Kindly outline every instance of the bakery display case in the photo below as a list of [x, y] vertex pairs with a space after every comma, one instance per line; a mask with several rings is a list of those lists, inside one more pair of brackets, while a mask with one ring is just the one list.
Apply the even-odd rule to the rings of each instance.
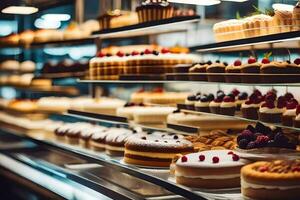
[[[94, 0], [93, 4], [78, 0], [67, 2], [72, 11], [62, 9], [70, 18], [60, 19], [58, 28], [40, 28], [34, 19], [47, 20], [47, 9], [18, 20], [19, 30], [7, 36], [0, 37], [0, 175], [3, 180], [14, 183], [6, 188], [17, 196], [58, 199], [223, 199], [297, 199], [299, 195], [300, 149], [300, 111], [298, 86], [300, 86], [299, 29], [298, 15], [300, 2], [280, 5], [258, 1], [233, 2], [218, 1], [219, 5], [206, 6], [186, 3], [178, 4], [171, 0], [115, 1], [111, 2]], [[1, 53], [17, 47], [21, 52], [9, 56]], [[62, 5], [58, 2], [52, 2], [53, 8], [59, 10]], [[93, 9], [98, 6], [96, 15], [91, 20]], [[238, 11], [245, 10], [242, 18]], [[236, 18], [227, 21], [223, 18]], [[227, 8], [232, 7], [237, 13]], [[0, 191], [0, 195], [7, 195]]]

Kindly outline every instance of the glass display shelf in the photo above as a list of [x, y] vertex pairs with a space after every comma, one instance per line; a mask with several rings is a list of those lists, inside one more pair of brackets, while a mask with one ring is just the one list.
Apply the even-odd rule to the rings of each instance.
[[183, 25], [198, 22], [200, 18], [200, 16], [182, 16], [180, 17], [175, 17], [167, 19], [153, 21], [136, 24], [117, 28], [113, 28], [99, 31], [93, 33], [93, 35], [100, 38], [100, 39], [121, 38], [126, 38], [145, 35], [159, 34], [184, 31], [187, 29], [181, 26]]
[[281, 33], [262, 36], [243, 39], [234, 40], [222, 42], [218, 42], [204, 45], [196, 46], [189, 48], [193, 51], [195, 51], [203, 53], [220, 52], [225, 51], [236, 51], [262, 49], [282, 48], [284, 49], [291, 48], [295, 48], [299, 49], [300, 47], [299, 41], [300, 39], [299, 34], [300, 36], [300, 31], [293, 31], [291, 32]]
[[[104, 168], [105, 172], [104, 177], [110, 176], [110, 170], [115, 171], [115, 176], [107, 183], [112, 183], [119, 173], [129, 175], [137, 179], [145, 181], [154, 185], [154, 186], [163, 188], [167, 191], [162, 191], [166, 197], [157, 197], [157, 199], [183, 199], [180, 196], [186, 199], [197, 199], [201, 200], [210, 199], [216, 196], [222, 195], [216, 191], [196, 190], [176, 184], [173, 178], [172, 179], [168, 168], [162, 168], [154, 169], [156, 168], [139, 167], [126, 164], [123, 162], [121, 157], [116, 157], [110, 156], [102, 152], [97, 152], [77, 146], [67, 144], [52, 140], [42, 140], [33, 138], [18, 132], [12, 131], [1, 126], [1, 130], [16, 136], [30, 141], [45, 148], [53, 149], [53, 151], [65, 153], [63, 160], [48, 154], [44, 154], [51, 160], [60, 160], [60, 166], [70, 167], [74, 169], [77, 167], [71, 165], [78, 164], [86, 164], [90, 163], [100, 165]], [[95, 176], [101, 176], [101, 170], [99, 171], [85, 169], [81, 173], [75, 174], [68, 174], [69, 179], [78, 178], [78, 174], [89, 173], [89, 178], [94, 177], [94, 180], [90, 180], [85, 176], [85, 182], [94, 182], [96, 185]], [[84, 160], [84, 163], [80, 162], [78, 163], [74, 160], [68, 164], [68, 158], [73, 155], [78, 160]], [[46, 164], [39, 159], [36, 159], [35, 167], [42, 167]], [[19, 160], [27, 161], [32, 163], [32, 159], [28, 160], [28, 158], [23, 158], [19, 156]], [[240, 190], [235, 188], [234, 192], [236, 195], [240, 195]], [[142, 199], [156, 199], [155, 197], [145, 197]], [[42, 151], [36, 151], [35, 154], [40, 154]], [[60, 171], [62, 175], [67, 173], [64, 171]], [[131, 181], [129, 176], [127, 184]], [[171, 198], [170, 193], [173, 194], [173, 198]], [[122, 184], [123, 181], [116, 182]], [[125, 181], [124, 176], [122, 180]], [[150, 187], [148, 186], [144, 191]], [[122, 186], [126, 188], [126, 185]], [[126, 196], [126, 193], [122, 194]], [[136, 181], [134, 185], [136, 186]]]
[[201, 112], [192, 110], [184, 109], [180, 109], [181, 112], [192, 114], [204, 114], [216, 116], [220, 117], [220, 116], [224, 117], [237, 119], [239, 120], [246, 121], [250, 123], [255, 123], [259, 122], [266, 125], [270, 126], [279, 127], [285, 129], [293, 130], [300, 133], [300, 128], [288, 126], [283, 125], [280, 123], [274, 123], [264, 122], [259, 120], [255, 120], [249, 119], [242, 117], [241, 113], [239, 112], [238, 112], [233, 116], [217, 114], [213, 113]]
[[133, 121], [129, 121], [127, 118], [123, 117], [109, 115], [94, 113], [75, 110], [68, 110], [64, 115], [86, 120], [101, 122], [112, 124], [123, 125], [125, 125], [129, 127], [139, 127], [143, 129], [155, 131], [165, 132], [176, 133], [186, 135], [194, 135], [199, 133], [199, 128], [195, 127], [171, 124], [165, 123], [167, 124], [140, 124]]

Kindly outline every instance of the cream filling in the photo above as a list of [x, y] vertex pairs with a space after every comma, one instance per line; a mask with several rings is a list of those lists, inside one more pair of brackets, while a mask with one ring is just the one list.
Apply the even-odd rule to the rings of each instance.
[[117, 147], [109, 145], [105, 145], [106, 150], [115, 151], [124, 151], [124, 147]]
[[236, 103], [234, 102], [222, 102], [220, 106], [221, 107], [228, 108], [232, 107], [236, 107]]
[[244, 188], [262, 189], [277, 189], [282, 190], [297, 189], [299, 188], [300, 190], [300, 183], [299, 185], [287, 186], [278, 186], [274, 185], [270, 186], [271, 185], [265, 185], [249, 183], [245, 181], [242, 178], [241, 180], [241, 187]]
[[288, 109], [282, 114], [285, 116], [296, 116], [296, 109]]
[[155, 158], [171, 159], [175, 158], [173, 157], [178, 153], [164, 153], [148, 152], [142, 152], [134, 151], [126, 149], [125, 150], [125, 154], [137, 155], [146, 157]]
[[251, 107], [255, 108], [259, 108], [260, 106], [260, 104], [249, 104], [243, 103], [241, 107], [242, 108], [251, 108]]
[[218, 175], [207, 175], [195, 176], [191, 176], [183, 175], [180, 173], [176, 171], [175, 174], [176, 177], [194, 178], [209, 179], [229, 179], [236, 178], [240, 177], [240, 174], [234, 174]]
[[195, 101], [193, 101], [185, 100], [185, 104], [188, 105], [194, 105], [195, 103]]
[[211, 102], [203, 102], [199, 101], [195, 103], [195, 106], [198, 107], [208, 107], [210, 103]]
[[105, 149], [106, 145], [105, 144], [101, 144], [93, 141], [91, 142], [91, 146], [92, 146], [100, 148]]
[[259, 110], [259, 112], [264, 113], [283, 113], [284, 111], [284, 109], [275, 108], [271, 109], [266, 107], [261, 107]]

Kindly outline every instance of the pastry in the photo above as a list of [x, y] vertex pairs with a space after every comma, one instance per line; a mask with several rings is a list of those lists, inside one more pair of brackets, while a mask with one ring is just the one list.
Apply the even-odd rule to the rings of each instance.
[[169, 135], [165, 133], [154, 133], [146, 135], [141, 135], [137, 137], [131, 137], [126, 141], [125, 146], [124, 162], [131, 164], [138, 165], [146, 166], [165, 167], [169, 167], [174, 156], [179, 153], [182, 154], [186, 154], [194, 152], [192, 143], [184, 139], [177, 135]]
[[18, 61], [14, 60], [7, 60], [0, 63], [0, 69], [6, 71], [18, 71], [20, 67], [20, 63]]
[[20, 62], [19, 68], [20, 72], [21, 72], [27, 73], [34, 72], [36, 68], [36, 64], [32, 61], [28, 60], [29, 61], [25, 61], [21, 63]]
[[195, 105], [195, 110], [201, 112], [208, 112], [209, 114], [210, 110], [209, 106], [210, 102], [214, 100], [214, 95], [212, 94], [208, 94], [210, 95], [201, 95], [199, 100], [198, 98], [198, 101], [196, 101], [194, 107]]
[[220, 61], [216, 61], [216, 63], [212, 63], [211, 65], [207, 66], [206, 70], [209, 83], [210, 82], [225, 82], [224, 74], [225, 72], [226, 65], [224, 63], [220, 63]]
[[273, 27], [273, 19], [271, 16], [263, 14], [257, 14], [259, 15], [254, 15], [250, 17], [245, 18], [243, 21], [244, 22], [243, 25], [244, 33], [246, 38], [257, 37], [257, 36], [266, 35], [270, 33], [268, 32], [272, 33], [272, 29], [269, 29]]
[[116, 28], [136, 24], [138, 23], [138, 16], [136, 12], [122, 11], [117, 9], [115, 10], [106, 12], [105, 14], [101, 15], [98, 19], [100, 27], [100, 30], [104, 30], [112, 28]]
[[83, 33], [80, 29], [78, 25], [74, 22], [71, 22], [66, 29], [65, 29], [63, 34], [64, 40], [66, 40], [79, 39], [83, 37]]
[[5, 41], [6, 45], [16, 46], [19, 45], [20, 37], [18, 34], [12, 34], [8, 36], [7, 36]]
[[30, 100], [14, 100], [10, 101], [7, 107], [9, 109], [10, 109], [14, 111], [26, 113], [33, 113], [37, 111], [37, 105], [36, 101]]
[[299, 102], [295, 99], [291, 99], [287, 101], [286, 105], [286, 109], [282, 116], [282, 124], [286, 126], [293, 126], [293, 122], [296, 116], [296, 110], [298, 103]]
[[67, 129], [65, 134], [66, 142], [72, 145], [78, 145], [81, 137], [81, 133], [84, 131], [86, 131], [93, 128], [93, 126], [91, 124], [78, 122], [79, 123], [74, 123]]
[[136, 12], [138, 13], [139, 24], [140, 23], [151, 21], [155, 21], [169, 18], [173, 17], [174, 13], [174, 8], [165, 0], [160, 1], [150, 0], [144, 0], [141, 5], [136, 8]]
[[291, 74], [300, 74], [300, 58], [296, 58], [292, 64], [290, 61], [287, 61], [286, 72], [286, 73]]
[[34, 78], [33, 80], [32, 78], [31, 85], [32, 86], [39, 88], [51, 88], [52, 86], [52, 81], [51, 79], [41, 78]]
[[39, 110], [49, 112], [57, 113], [61, 113], [65, 112], [70, 108], [71, 104], [71, 99], [64, 97], [43, 97], [38, 100], [37, 101], [37, 105]]
[[244, 159], [240, 158], [237, 153], [227, 150], [211, 150], [209, 151], [204, 151], [197, 153], [190, 154], [183, 156], [177, 160], [175, 170], [176, 183], [179, 184], [195, 188], [219, 189], [224, 188], [234, 188], [240, 186], [240, 168], [249, 162]]
[[31, 44], [34, 40], [35, 33], [33, 31], [29, 30], [28, 30], [26, 31], [25, 31], [19, 34], [20, 39], [20, 43], [21, 45], [25, 45], [26, 46]]
[[246, 102], [248, 98], [248, 94], [245, 92], [241, 92], [243, 93], [239, 93], [237, 97], [236, 95], [236, 106], [237, 104], [236, 110], [238, 111], [242, 110], [241, 109], [242, 104]]
[[300, 5], [299, 0], [293, 10], [292, 17], [293, 22], [292, 23], [294, 32], [295, 31], [296, 31], [300, 30]]
[[299, 185], [300, 177], [300, 160], [273, 160], [275, 161], [268, 162], [262, 161], [251, 164], [244, 166], [241, 170], [241, 186], [243, 197], [248, 198], [262, 200], [279, 200], [284, 199], [295, 200], [299, 198], [300, 192], [300, 183]]
[[263, 121], [264, 122], [276, 123], [280, 123], [282, 118], [282, 115], [285, 110], [286, 103], [284, 98], [281, 99], [279, 98], [278, 97], [277, 106], [275, 100], [272, 96], [267, 94], [265, 98], [265, 102], [263, 103], [262, 104], [259, 110], [259, 120]]
[[300, 105], [297, 105], [296, 110], [296, 116], [294, 120], [294, 127], [299, 128], [300, 128]]
[[199, 99], [198, 100], [198, 96], [195, 95], [189, 95], [185, 101], [185, 108], [189, 110], [195, 110], [195, 101], [196, 103]]
[[83, 111], [95, 113], [109, 115], [116, 115], [116, 112], [117, 108], [122, 107], [126, 104], [126, 102], [122, 100], [118, 99], [108, 98], [101, 98], [98, 100], [96, 99], [88, 103], [87, 101], [82, 107]]
[[17, 83], [21, 86], [30, 86], [31, 82], [34, 77], [34, 74], [22, 74], [21, 76], [20, 74], [19, 83]]
[[220, 114], [220, 106], [224, 97], [225, 97], [225, 95], [222, 91], [217, 93], [217, 97], [212, 101], [209, 104], [209, 108], [211, 113], [218, 114]]
[[225, 115], [227, 115], [234, 116], [236, 109], [236, 105], [234, 97], [229, 96], [225, 96], [223, 99], [222, 103], [220, 105], [220, 114]]
[[230, 65], [225, 68], [225, 72], [229, 74], [226, 74], [225, 76], [226, 82], [233, 83], [240, 83], [241, 81], [241, 75], [240, 77], [242, 62], [240, 60], [236, 60], [233, 64], [234, 65]]
[[[251, 56], [248, 60], [248, 63], [241, 66], [241, 71], [242, 75], [241, 78], [242, 82], [247, 83], [254, 83], [258, 82], [258, 76], [257, 76], [260, 72], [261, 64], [257, 62], [256, 58], [252, 57]], [[265, 63], [268, 63], [268, 59], [264, 60]]]
[[275, 13], [273, 17], [273, 21], [274, 27], [276, 33], [289, 32], [292, 30], [293, 18], [293, 13], [291, 11], [287, 10], [279, 9], [281, 10], [275, 9]]
[[90, 143], [91, 139], [95, 133], [105, 132], [107, 129], [106, 127], [98, 126], [92, 126], [89, 128], [87, 128], [81, 131], [80, 133], [80, 137], [79, 142], [80, 146], [86, 148], [90, 148]]
[[55, 130], [54, 132], [56, 140], [60, 141], [61, 142], [65, 142], [66, 138], [65, 135], [66, 137], [67, 130], [71, 127], [72, 127], [73, 124], [69, 123], [68, 124], [64, 124], [56, 129]]
[[207, 81], [207, 75], [205, 74], [206, 72], [207, 66], [212, 63], [208, 63], [210, 64], [204, 63], [200, 63], [193, 65], [189, 70], [189, 80], [192, 81]]
[[154, 124], [161, 124], [167, 121], [167, 116], [171, 113], [177, 109], [173, 107], [145, 107], [144, 109], [140, 110], [136, 110], [133, 115], [134, 121], [134, 122], [144, 124], [142, 123], [147, 124], [149, 123]]
[[93, 134], [90, 139], [89, 142], [89, 148], [95, 151], [105, 151], [105, 147], [106, 143], [105, 141], [107, 136], [111, 131], [107, 131], [110, 130], [106, 128], [102, 129], [103, 128], [95, 130], [94, 130]]
[[256, 120], [258, 119], [258, 111], [261, 105], [263, 98], [262, 99], [262, 95], [257, 89], [256, 91], [258, 92], [253, 92], [250, 96], [248, 100], [244, 102], [241, 106], [241, 109], [242, 115], [244, 118]]

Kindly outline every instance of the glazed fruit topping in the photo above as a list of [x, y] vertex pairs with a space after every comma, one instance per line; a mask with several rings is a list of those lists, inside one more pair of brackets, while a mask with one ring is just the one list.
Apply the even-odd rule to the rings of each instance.
[[270, 109], [274, 109], [275, 107], [275, 106], [274, 102], [269, 101], [271, 102], [266, 102], [262, 104], [262, 107], [266, 107]]
[[264, 172], [268, 171], [268, 166], [261, 166], [257, 169], [259, 170], [257, 171]]
[[288, 92], [284, 95], [284, 96], [287, 101], [288, 101], [294, 98], [293, 94], [292, 94]]
[[248, 64], [252, 64], [256, 62], [257, 62], [256, 58], [252, 57], [251, 56], [248, 60]]
[[231, 96], [225, 96], [223, 99], [224, 102], [234, 102], [235, 99]]
[[257, 171], [261, 172], [265, 172], [281, 174], [290, 173], [296, 173], [300, 172], [300, 161], [296, 159], [297, 160], [277, 160], [269, 162], [263, 165], [256, 168]]
[[234, 62], [234, 66], [241, 66], [242, 64], [241, 60], [237, 60]]
[[148, 49], [147, 49], [143, 52], [146, 54], [152, 54], [152, 51]]
[[269, 64], [270, 62], [271, 61], [267, 58], [263, 58], [262, 61], [263, 64]]
[[200, 161], [204, 161], [205, 159], [205, 155], [199, 155], [199, 159]]
[[215, 156], [212, 158], [212, 161], [214, 164], [219, 163], [219, 157]]
[[187, 162], [188, 160], [189, 159], [185, 156], [182, 156], [181, 158], [181, 162]]
[[209, 102], [208, 96], [203, 95], [200, 99], [201, 102]]
[[244, 102], [246, 103], [244, 104], [249, 105], [253, 103], [251, 100], [248, 100]]
[[240, 158], [238, 155], [234, 154], [232, 154], [232, 157], [233, 161], [238, 161]]
[[298, 58], [294, 60], [294, 64], [299, 65], [300, 65], [300, 58]]
[[130, 54], [133, 56], [134, 56], [141, 54], [137, 51], [134, 51]]
[[96, 56], [99, 57], [105, 57], [107, 55], [105, 54], [100, 51], [99, 51]]
[[296, 113], [297, 115], [300, 114], [300, 105], [297, 105], [296, 109]]
[[235, 90], [234, 88], [231, 92], [234, 96], [238, 96], [240, 93], [240, 91], [235, 88]]
[[270, 102], [268, 101], [273, 101], [274, 102], [275, 101], [277, 96], [276, 95], [275, 93], [268, 92], [265, 97], [265, 101]]
[[161, 53], [165, 54], [170, 52], [169, 49], [165, 48], [162, 48]]
[[119, 51], [118, 51], [116, 55], [120, 57], [123, 57], [125, 54], [123, 52]]
[[257, 96], [262, 96], [262, 93], [257, 89], [256, 88], [253, 92], [253, 94], [255, 94]]

